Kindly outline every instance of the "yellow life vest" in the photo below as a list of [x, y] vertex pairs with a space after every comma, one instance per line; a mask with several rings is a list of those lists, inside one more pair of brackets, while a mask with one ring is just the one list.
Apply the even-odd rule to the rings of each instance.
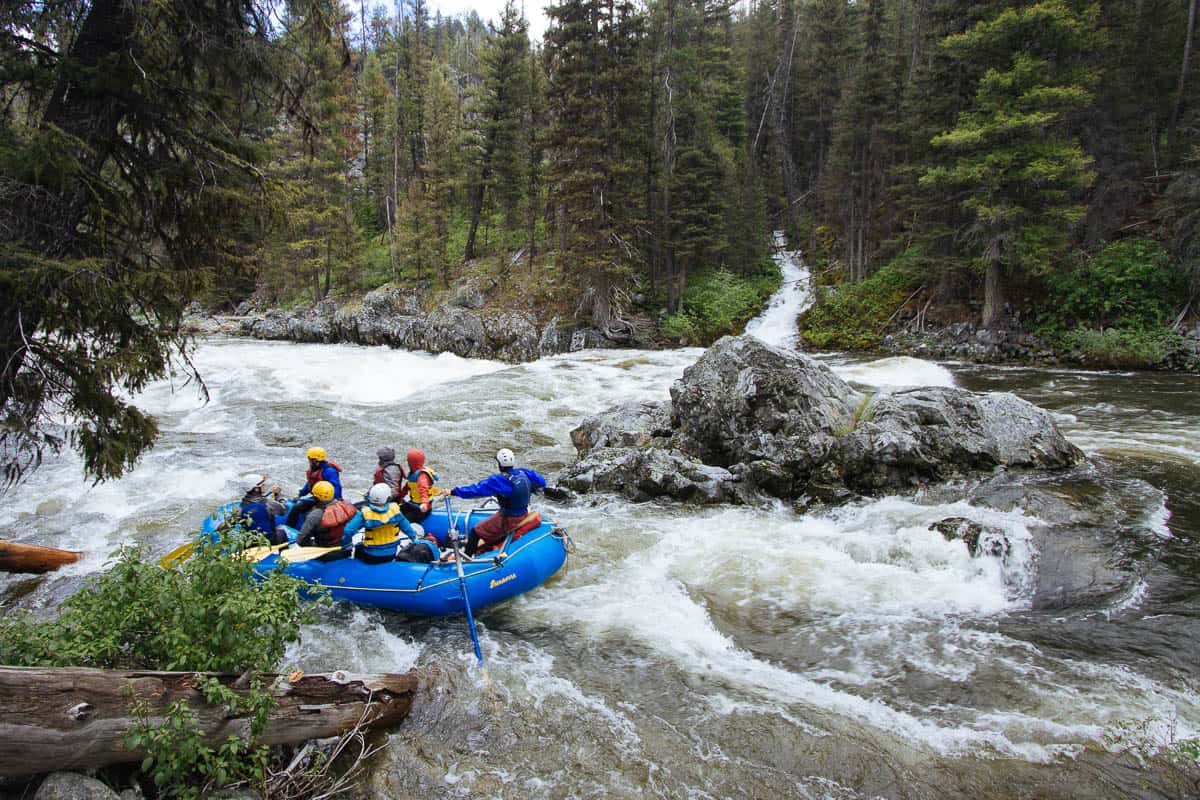
[[400, 513], [399, 505], [391, 502], [388, 507], [382, 512], [374, 510], [369, 504], [360, 509], [364, 520], [364, 538], [363, 543], [368, 546], [393, 544], [399, 537], [400, 529], [398, 524], [388, 521]]
[[421, 469], [410, 472], [407, 477], [408, 489], [408, 500], [415, 504], [419, 504], [423, 502], [420, 496], [420, 488], [418, 482], [419, 476], [423, 473], [427, 475], [430, 480], [429, 495], [429, 501], [443, 493], [436, 485], [438, 477], [436, 472], [427, 467], [422, 467]]

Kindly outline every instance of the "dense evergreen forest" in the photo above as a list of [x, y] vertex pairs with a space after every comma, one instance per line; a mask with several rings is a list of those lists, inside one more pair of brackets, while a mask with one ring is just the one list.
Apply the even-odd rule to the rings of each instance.
[[[768, 258], [771, 231], [780, 230], [803, 249], [829, 291], [803, 324], [815, 345], [871, 347], [907, 300], [922, 322], [970, 320], [992, 328], [1019, 323], [1078, 346], [1134, 352], [1148, 363], [1163, 363], [1195, 309], [1200, 280], [1200, 86], [1193, 66], [1197, 0], [793, 0], [736, 5], [726, 0], [566, 0], [547, 9], [549, 28], [538, 43], [514, 3], [493, 23], [431, 14], [424, 0], [397, 0], [394, 6], [307, 0], [278, 4], [239, 0], [40, 0], [4, 3], [0, 66], [0, 278], [0, 398], [6, 415], [1, 440], [12, 478], [48, 445], [77, 444], [95, 476], [117, 475], [155, 435], [154, 425], [113, 390], [135, 390], [167, 370], [184, 310], [194, 299], [230, 308], [251, 296], [261, 307], [306, 304], [393, 283], [431, 298], [463, 279], [483, 279], [502, 305], [548, 306], [577, 316], [619, 342], [648, 325], [671, 337], [703, 341], [737, 327], [778, 281]], [[84, 422], [73, 434], [51, 424], [60, 412]]]

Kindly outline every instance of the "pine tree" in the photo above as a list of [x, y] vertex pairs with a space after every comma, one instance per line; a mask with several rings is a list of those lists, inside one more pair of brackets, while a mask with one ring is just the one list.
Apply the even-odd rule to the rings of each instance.
[[502, 13], [500, 25], [483, 49], [480, 60], [482, 79], [473, 97], [469, 114], [473, 120], [474, 157], [471, 164], [468, 190], [469, 216], [465, 255], [468, 260], [476, 257], [476, 234], [488, 194], [494, 194], [508, 232], [516, 230], [527, 159], [522, 152], [526, 144], [520, 135], [522, 120], [527, 117], [528, 97], [528, 72], [526, 66], [529, 50], [526, 21], [521, 17], [513, 0], [508, 0]]
[[179, 330], [184, 309], [204, 291], [244, 271], [243, 254], [225, 219], [254, 219], [257, 204], [255, 166], [264, 154], [253, 138], [279, 84], [269, 7], [244, 0], [153, 2], [142, 0], [94, 0], [86, 3], [4, 3], [0, 10], [5, 45], [0, 50], [0, 90], [5, 102], [0, 118], [0, 401], [0, 461], [9, 484], [39, 462], [45, 449], [71, 445], [81, 450], [85, 473], [100, 480], [121, 474], [157, 436], [155, 421], [124, 399], [167, 371], [185, 341]]
[[994, 326], [1003, 315], [1005, 274], [1021, 276], [1048, 269], [1070, 241], [1070, 228], [1084, 216], [1079, 194], [1094, 180], [1090, 160], [1067, 128], [1069, 114], [1085, 108], [1093, 101], [1088, 86], [1095, 80], [1082, 59], [1097, 43], [1097, 6], [1076, 8], [1065, 0], [1044, 0], [1023, 8], [1008, 8], [964, 33], [947, 38], [943, 45], [960, 59], [994, 64], [979, 81], [972, 110], [961, 115], [957, 126], [933, 139], [933, 144], [949, 153], [954, 162], [928, 170], [922, 180], [924, 185], [960, 187], [958, 203], [970, 215], [971, 225], [960, 233], [971, 245], [971, 252], [985, 272], [985, 293], [982, 325]]

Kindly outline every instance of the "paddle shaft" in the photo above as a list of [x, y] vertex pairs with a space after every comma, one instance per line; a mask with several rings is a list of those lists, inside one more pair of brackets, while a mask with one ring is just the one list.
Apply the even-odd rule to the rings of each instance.
[[467, 589], [464, 571], [462, 565], [462, 556], [458, 546], [458, 533], [454, 526], [454, 521], [451, 511], [450, 495], [446, 495], [445, 504], [449, 529], [448, 537], [455, 555], [455, 562], [471, 638], [473, 643], [474, 651], [478, 661], [482, 665], [484, 661], [481, 651]]

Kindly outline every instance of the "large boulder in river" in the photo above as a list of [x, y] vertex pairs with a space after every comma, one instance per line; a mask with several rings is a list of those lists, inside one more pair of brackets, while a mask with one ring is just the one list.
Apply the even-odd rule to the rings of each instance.
[[[1082, 453], [1063, 438], [1049, 413], [1007, 393], [981, 395], [954, 388], [919, 389], [876, 398], [859, 394], [823, 364], [802, 354], [773, 347], [751, 337], [724, 338], [714, 345], [671, 387], [671, 403], [622, 405], [586, 419], [571, 435], [582, 460], [561, 481], [575, 490], [606, 489], [637, 497], [649, 496], [744, 499], [752, 491], [776, 497], [843, 500], [858, 492], [882, 492], [1002, 467], [1057, 468], [1074, 464]], [[683, 471], [679, 481], [643, 480], [637, 469], [663, 467], [671, 463]], [[729, 471], [730, 479], [698, 469], [700, 465]], [[637, 458], [637, 451], [655, 452], [654, 457]], [[688, 487], [689, 482], [711, 487], [702, 491]]]
[[997, 467], [1058, 468], [1074, 465], [1083, 454], [1062, 436], [1051, 414], [1009, 393], [978, 394], [957, 388], [935, 387], [900, 392], [883, 397], [862, 411], [860, 424], [839, 439], [834, 457], [847, 485], [862, 491], [877, 491], [945, 479], [955, 475], [992, 470]]
[[770, 462], [795, 479], [802, 479], [828, 459], [839, 435], [851, 429], [862, 396], [820, 363], [806, 355], [767, 345], [755, 337], [724, 337], [707, 350], [670, 389], [677, 448], [709, 464], [726, 467], [741, 463]]

